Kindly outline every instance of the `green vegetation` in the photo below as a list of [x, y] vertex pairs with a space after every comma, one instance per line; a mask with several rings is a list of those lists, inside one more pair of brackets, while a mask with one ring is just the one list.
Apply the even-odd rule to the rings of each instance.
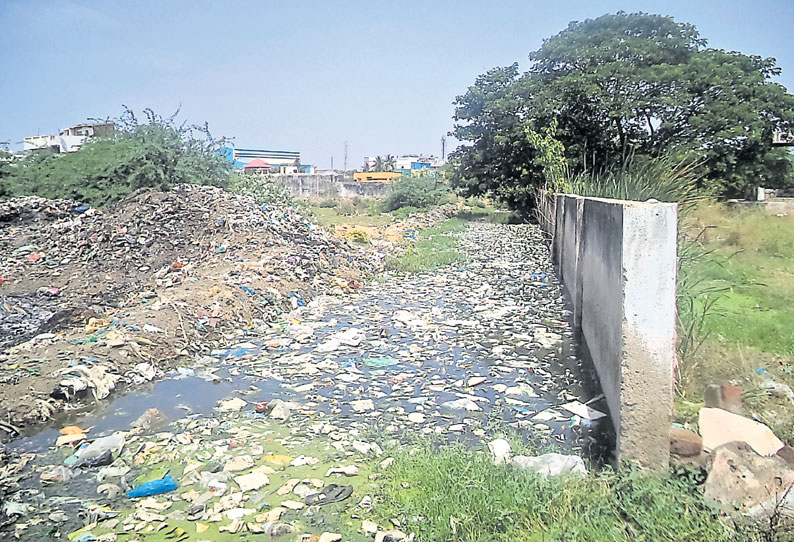
[[686, 470], [679, 476], [663, 476], [627, 469], [618, 473], [605, 469], [589, 476], [548, 479], [521, 471], [509, 465], [494, 465], [487, 453], [458, 446], [435, 447], [429, 444], [421, 444], [398, 456], [380, 484], [380, 500], [376, 511], [385, 520], [398, 518], [402, 530], [417, 533], [417, 539], [425, 541], [612, 541], [657, 540], [691, 542], [696, 541], [747, 540], [753, 537], [736, 537], [702, 498], [695, 484], [698, 476]]
[[76, 152], [58, 154], [49, 152], [30, 153], [0, 170], [0, 197], [24, 195], [72, 199], [95, 206], [105, 206], [120, 199], [130, 192], [143, 187], [166, 189], [176, 184], [187, 183], [227, 186], [232, 176], [232, 165], [218, 154], [226, 140], [212, 138], [207, 126], [190, 126], [176, 123], [176, 114], [164, 119], [149, 109], [145, 110], [146, 122], [141, 123], [129, 108], [116, 122], [116, 135], [112, 138], [97, 138], [88, 141]]
[[466, 227], [466, 222], [458, 218], [452, 218], [441, 223], [436, 226], [419, 231], [417, 235], [418, 240], [397, 258], [391, 258], [386, 261], [387, 268], [404, 272], [425, 272], [441, 266], [453, 264], [459, 260], [461, 256], [457, 249], [456, 239], [447, 234], [463, 231]]
[[[742, 386], [745, 409], [771, 425], [780, 438], [794, 446], [794, 407], [783, 397], [776, 397], [760, 386], [770, 379], [794, 388], [794, 278], [790, 271], [790, 263], [794, 257], [794, 216], [774, 216], [758, 208], [731, 208], [723, 204], [702, 203], [683, 219], [681, 229], [685, 239], [682, 261], [690, 250], [699, 255], [683, 263], [680, 281], [690, 281], [693, 294], [679, 301], [679, 313], [693, 312], [699, 338], [679, 361], [679, 393], [694, 401], [700, 401], [705, 386], [709, 384], [738, 384]], [[696, 418], [696, 411], [686, 408], [690, 420]], [[678, 412], [682, 419], [687, 419], [686, 412]]]
[[234, 193], [253, 197], [257, 201], [265, 204], [280, 205], [294, 205], [294, 201], [288, 189], [281, 185], [271, 178], [261, 174], [240, 174], [233, 175], [227, 189]]
[[524, 212], [533, 206], [533, 190], [546, 184], [550, 166], [544, 144], [549, 128], [564, 148], [564, 167], [574, 176], [583, 171], [614, 171], [637, 157], [673, 156], [677, 162], [685, 158], [702, 165], [704, 173], [698, 187], [722, 196], [736, 197], [758, 181], [769, 187], [791, 184], [792, 164], [785, 149], [772, 147], [772, 131], [794, 128], [794, 97], [770, 79], [780, 72], [774, 60], [708, 48], [694, 26], [659, 15], [618, 13], [573, 23], [529, 55], [534, 65], [525, 73], [520, 73], [517, 64], [487, 71], [457, 100], [455, 138], [467, 143], [452, 157], [457, 164], [454, 185], [465, 196], [491, 194]]
[[387, 212], [396, 210], [404, 207], [427, 208], [439, 205], [448, 200], [450, 193], [445, 183], [432, 177], [408, 176], [391, 184], [388, 192], [382, 204], [383, 210]]

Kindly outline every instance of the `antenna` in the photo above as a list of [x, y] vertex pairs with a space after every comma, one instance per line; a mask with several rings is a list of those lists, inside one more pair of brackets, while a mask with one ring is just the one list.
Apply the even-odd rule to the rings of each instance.
[[348, 168], [348, 141], [344, 141], [344, 171], [346, 172]]
[[441, 141], [441, 156], [442, 160], [446, 160], [446, 136], [442, 136]]

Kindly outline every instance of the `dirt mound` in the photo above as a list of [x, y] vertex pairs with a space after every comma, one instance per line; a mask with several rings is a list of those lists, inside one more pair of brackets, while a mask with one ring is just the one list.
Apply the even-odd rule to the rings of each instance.
[[139, 190], [104, 212], [69, 201], [26, 197], [0, 203], [0, 349], [0, 391], [0, 417], [23, 425], [32, 417], [49, 415], [54, 400], [50, 397], [56, 378], [48, 375], [67, 366], [105, 366], [109, 372], [121, 374], [140, 362], [161, 366], [185, 356], [200, 355], [241, 335], [257, 331], [283, 313], [321, 293], [350, 291], [359, 273], [379, 267], [378, 256], [354, 246], [314, 226], [292, 207], [263, 205], [248, 197], [235, 195], [213, 187], [181, 185], [170, 191]]

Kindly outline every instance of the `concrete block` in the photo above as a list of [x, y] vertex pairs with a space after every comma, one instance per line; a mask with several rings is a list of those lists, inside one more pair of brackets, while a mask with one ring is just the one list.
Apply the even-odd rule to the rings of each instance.
[[581, 276], [581, 331], [599, 377], [617, 434], [617, 455], [620, 461], [629, 461], [643, 466], [664, 469], [669, 463], [668, 430], [671, 424], [675, 349], [675, 311], [677, 208], [675, 204], [632, 202], [584, 197], [582, 210], [579, 257], [576, 273]]

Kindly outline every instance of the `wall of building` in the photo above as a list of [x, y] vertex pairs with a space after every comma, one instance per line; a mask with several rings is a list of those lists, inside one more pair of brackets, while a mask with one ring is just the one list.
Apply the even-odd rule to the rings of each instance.
[[358, 182], [346, 180], [343, 175], [309, 174], [296, 174], [294, 175], [275, 175], [271, 177], [287, 188], [294, 197], [323, 198], [346, 197], [344, 198], [358, 197], [377, 198], [385, 196], [391, 183], [373, 182]]
[[666, 468], [669, 462], [669, 429], [671, 424], [675, 354], [675, 321], [677, 205], [662, 203], [647, 203], [557, 195], [542, 202], [539, 208], [541, 226], [550, 234], [554, 259], [574, 307], [574, 324], [595, 365], [617, 434], [617, 455], [619, 460], [655, 468]]

